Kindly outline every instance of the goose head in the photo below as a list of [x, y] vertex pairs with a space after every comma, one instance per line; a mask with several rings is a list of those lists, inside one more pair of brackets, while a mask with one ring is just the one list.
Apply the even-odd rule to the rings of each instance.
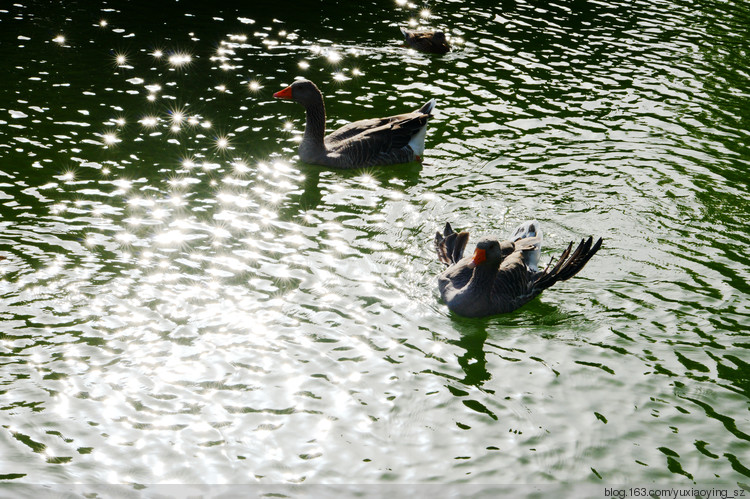
[[322, 101], [322, 94], [316, 85], [312, 82], [308, 80], [298, 80], [291, 85], [273, 94], [273, 97], [277, 98], [293, 100], [301, 104], [305, 107], [317, 105]]
[[493, 237], [484, 237], [478, 241], [472, 260], [468, 263], [469, 268], [484, 267], [496, 269], [505, 258], [514, 252], [515, 246], [513, 242], [507, 241], [499, 241]]

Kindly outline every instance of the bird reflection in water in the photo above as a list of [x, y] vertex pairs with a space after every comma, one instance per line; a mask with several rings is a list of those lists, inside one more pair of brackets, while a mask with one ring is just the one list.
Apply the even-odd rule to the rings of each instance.
[[485, 348], [485, 343], [487, 339], [487, 331], [486, 324], [476, 325], [472, 329], [468, 323], [460, 326], [465, 330], [458, 339], [452, 340], [448, 340], [449, 343], [463, 349], [464, 353], [457, 358], [459, 364], [465, 375], [461, 382], [466, 385], [476, 387], [481, 389], [483, 384], [493, 377], [487, 368], [487, 362]]

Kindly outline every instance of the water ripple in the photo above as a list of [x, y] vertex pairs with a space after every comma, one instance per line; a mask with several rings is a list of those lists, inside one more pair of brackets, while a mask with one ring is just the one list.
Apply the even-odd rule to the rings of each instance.
[[[427, 12], [408, 1], [370, 9], [353, 3], [331, 9], [251, 10], [199, 5], [141, 12], [115, 7], [97, 12], [51, 6], [49, 12], [18, 4], [0, 11], [4, 56], [15, 85], [0, 106], [0, 257], [0, 365], [0, 440], [4, 473], [0, 479], [30, 483], [441, 483], [664, 482], [745, 481], [748, 345], [747, 129], [747, 52], [742, 44], [748, 12], [741, 4], [658, 2], [577, 2], [435, 5]], [[545, 227], [545, 258], [556, 257], [568, 242], [588, 234], [605, 236], [604, 250], [580, 274], [512, 315], [476, 320], [454, 317], [439, 300], [433, 277], [440, 271], [430, 240], [447, 220], [472, 235], [506, 234], [521, 221], [534, 218]], [[377, 114], [404, 112], [437, 97], [424, 163], [342, 173], [301, 164], [294, 154], [304, 126], [303, 109], [270, 96], [299, 75], [315, 80], [325, 94], [330, 128]], [[437, 58], [402, 48], [397, 27], [408, 24], [445, 29], [455, 44], [452, 53]]]

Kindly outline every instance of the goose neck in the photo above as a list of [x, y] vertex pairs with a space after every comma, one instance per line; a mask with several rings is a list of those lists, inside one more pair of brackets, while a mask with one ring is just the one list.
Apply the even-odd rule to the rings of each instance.
[[467, 286], [472, 289], [487, 290], [492, 289], [498, 271], [499, 261], [497, 264], [488, 261], [476, 267], [474, 270]]
[[303, 142], [313, 145], [317, 145], [322, 146], [324, 142], [326, 114], [322, 96], [305, 106], [306, 112], [306, 123], [305, 132], [303, 138]]

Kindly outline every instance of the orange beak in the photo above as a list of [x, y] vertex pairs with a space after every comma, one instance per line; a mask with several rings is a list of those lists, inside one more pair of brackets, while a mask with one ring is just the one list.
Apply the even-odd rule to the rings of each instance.
[[292, 99], [292, 88], [293, 87], [289, 86], [288, 87], [273, 94], [273, 97], [277, 98], [288, 99]]
[[486, 259], [486, 251], [482, 249], [476, 249], [474, 253], [472, 261], [468, 263], [469, 268], [474, 268], [479, 265], [483, 263]]

